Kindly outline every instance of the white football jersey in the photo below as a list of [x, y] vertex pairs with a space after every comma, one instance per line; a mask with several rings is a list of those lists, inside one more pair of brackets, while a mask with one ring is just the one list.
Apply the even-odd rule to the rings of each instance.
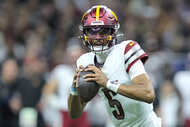
[[[101, 87], [99, 91], [99, 95], [102, 97], [109, 115], [113, 123], [116, 127], [158, 127], [157, 118], [156, 114], [153, 112], [153, 108], [152, 104], [150, 104], [125, 97], [108, 89]], [[101, 70], [102, 70], [107, 77], [111, 80], [118, 80], [118, 82], [125, 85], [129, 85], [132, 84], [131, 78], [129, 75], [129, 71], [130, 69], [136, 61], [141, 60], [144, 64], [148, 58], [147, 54], [142, 50], [138, 43], [134, 41], [128, 40], [114, 46], [111, 50], [107, 57], [105, 62]], [[90, 52], [89, 53], [83, 54], [77, 61], [77, 68], [81, 65], [86, 66], [90, 64], [96, 65], [95, 64], [94, 62], [95, 54]]]

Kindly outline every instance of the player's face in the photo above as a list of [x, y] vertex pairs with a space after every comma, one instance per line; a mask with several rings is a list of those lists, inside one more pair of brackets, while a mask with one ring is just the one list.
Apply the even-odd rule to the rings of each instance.
[[88, 35], [91, 41], [91, 44], [94, 46], [103, 46], [101, 45], [106, 46], [107, 44], [107, 38], [110, 34], [111, 35], [112, 28], [111, 30], [111, 28], [107, 28], [100, 27], [96, 28], [87, 28], [86, 31], [85, 30], [87, 37]]

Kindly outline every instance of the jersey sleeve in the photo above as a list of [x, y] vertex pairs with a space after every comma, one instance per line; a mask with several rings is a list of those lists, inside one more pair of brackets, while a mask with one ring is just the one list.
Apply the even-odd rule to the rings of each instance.
[[130, 78], [133, 79], [137, 76], [143, 74], [147, 73], [146, 72], [143, 64], [141, 60], [138, 60], [138, 61], [134, 63], [132, 67], [130, 68], [129, 73]]
[[125, 68], [127, 72], [128, 73], [130, 69], [134, 64], [135, 63], [139, 60], [141, 60], [143, 64], [145, 64], [148, 58], [148, 55], [147, 55], [136, 41], [129, 41], [126, 45], [124, 52]]

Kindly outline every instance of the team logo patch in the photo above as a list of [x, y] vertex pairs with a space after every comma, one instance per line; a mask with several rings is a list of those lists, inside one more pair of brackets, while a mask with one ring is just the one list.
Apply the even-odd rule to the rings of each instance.
[[114, 80], [116, 81], [110, 81], [111, 85], [112, 84], [118, 85], [118, 80]]

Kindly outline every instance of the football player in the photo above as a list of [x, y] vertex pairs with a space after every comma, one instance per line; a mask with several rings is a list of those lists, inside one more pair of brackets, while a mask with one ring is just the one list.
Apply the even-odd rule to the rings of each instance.
[[69, 114], [72, 119], [79, 118], [85, 107], [86, 103], [81, 100], [76, 90], [76, 84], [77, 74], [81, 71], [83, 67], [88, 66], [87, 71], [92, 71], [96, 74], [86, 74], [84, 77], [86, 81], [96, 81], [101, 87], [98, 94], [102, 97], [109, 115], [113, 123], [117, 127], [157, 127], [161, 127], [161, 121], [159, 117], [154, 113], [152, 103], [155, 97], [154, 90], [152, 83], [145, 70], [144, 65], [148, 57], [148, 56], [138, 44], [137, 42], [130, 40], [124, 41], [116, 45], [117, 38], [116, 34], [120, 26], [117, 17], [113, 11], [107, 7], [102, 5], [97, 5], [99, 6], [94, 6], [86, 12], [82, 18], [81, 24], [79, 28], [82, 32], [83, 44], [91, 51], [84, 54], [77, 60], [77, 68], [78, 68], [74, 77], [73, 83], [68, 101]]

